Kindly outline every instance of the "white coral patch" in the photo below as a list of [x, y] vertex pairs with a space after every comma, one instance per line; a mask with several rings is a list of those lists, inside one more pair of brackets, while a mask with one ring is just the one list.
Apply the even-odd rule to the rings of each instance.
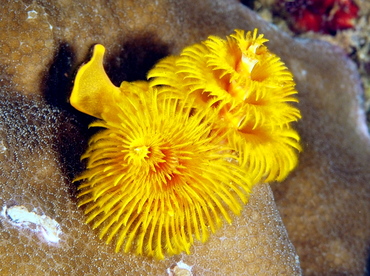
[[27, 208], [22, 205], [17, 206], [10, 206], [12, 207], [3, 206], [2, 215], [12, 224], [22, 228], [27, 228], [41, 235], [45, 241], [53, 243], [58, 243], [60, 238], [59, 237], [60, 232], [61, 234], [60, 225], [56, 221], [45, 215], [39, 215], [34, 212], [29, 212]]
[[0, 153], [6, 153], [4, 152], [8, 149], [7, 148], [5, 145], [3, 140], [1, 140], [0, 143]]
[[28, 17], [27, 18], [28, 20], [32, 19], [36, 19], [38, 15], [37, 11], [33, 10], [31, 10], [27, 12]]
[[174, 265], [173, 265], [169, 268], [167, 268], [167, 272], [169, 276], [192, 276], [193, 274], [191, 270], [192, 270], [192, 266], [190, 266], [185, 263], [181, 260]]

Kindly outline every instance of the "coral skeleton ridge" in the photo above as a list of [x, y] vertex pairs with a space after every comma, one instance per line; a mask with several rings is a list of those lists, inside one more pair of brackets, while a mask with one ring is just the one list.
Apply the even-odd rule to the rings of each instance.
[[189, 254], [195, 239], [203, 242], [222, 225], [223, 221], [232, 223], [232, 214], [239, 215], [254, 185], [261, 182], [283, 180], [297, 164], [297, 153], [301, 150], [298, 134], [290, 124], [300, 118], [300, 111], [290, 104], [296, 102], [293, 77], [279, 57], [270, 52], [264, 44], [267, 40], [256, 31], [247, 33], [237, 30], [225, 40], [211, 35], [206, 41], [185, 48], [179, 56], [170, 56], [158, 62], [148, 74], [148, 81], [123, 82], [119, 87], [114, 86], [104, 71], [103, 62], [105, 48], [101, 45], [95, 45], [91, 60], [79, 69], [70, 99], [71, 104], [77, 109], [99, 119], [89, 126], [103, 128], [91, 138], [88, 149], [82, 157], [87, 160], [86, 170], [74, 181], [81, 181], [79, 188], [79, 206], [84, 206], [87, 217], [87, 222], [100, 229], [100, 239], [105, 238], [106, 243], [114, 242], [116, 252], [121, 250], [162, 259], [166, 256], [185, 252]]

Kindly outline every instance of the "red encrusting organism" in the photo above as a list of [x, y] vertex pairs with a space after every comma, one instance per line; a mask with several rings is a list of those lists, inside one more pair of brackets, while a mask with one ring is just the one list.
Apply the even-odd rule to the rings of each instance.
[[355, 20], [358, 16], [359, 8], [353, 0], [280, 0], [280, 5], [288, 15], [291, 28], [298, 33], [310, 31], [325, 33], [330, 34], [334, 34], [338, 31], [348, 29], [354, 27]]

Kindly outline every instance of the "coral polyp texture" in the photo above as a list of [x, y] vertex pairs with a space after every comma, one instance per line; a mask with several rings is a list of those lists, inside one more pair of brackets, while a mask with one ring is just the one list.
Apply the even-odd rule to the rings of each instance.
[[302, 32], [310, 31], [334, 34], [338, 31], [353, 28], [359, 11], [359, 8], [353, 0], [324, 0], [302, 1], [301, 0], [295, 1], [283, 0], [279, 3], [287, 13], [291, 20], [291, 26], [295, 31]]
[[74, 108], [100, 119], [90, 125], [103, 129], [91, 138], [88, 149], [82, 158], [87, 160], [86, 171], [74, 180], [80, 181], [79, 206], [85, 206], [87, 222], [100, 229], [100, 239], [105, 238], [106, 243], [115, 242], [115, 250], [150, 256], [160, 259], [183, 252], [190, 253], [190, 248], [195, 239], [205, 242], [211, 233], [216, 231], [224, 221], [232, 223], [232, 214], [239, 215], [249, 196], [252, 187], [259, 182], [281, 180], [296, 166], [299, 147], [299, 135], [292, 128], [290, 123], [300, 118], [299, 110], [288, 103], [298, 101], [292, 96], [296, 93], [292, 76], [278, 57], [267, 50], [263, 36], [238, 30], [226, 40], [212, 36], [205, 42], [188, 47], [178, 56], [170, 56], [159, 62], [148, 74], [149, 81], [124, 82], [118, 87], [113, 85], [104, 71], [103, 62], [105, 48], [101, 45], [95, 45], [92, 59], [80, 68], [77, 74], [70, 101]]

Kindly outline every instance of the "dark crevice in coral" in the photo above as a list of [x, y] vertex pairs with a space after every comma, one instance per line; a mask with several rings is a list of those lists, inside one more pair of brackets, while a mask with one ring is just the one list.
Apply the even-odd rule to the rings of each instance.
[[127, 40], [121, 44], [122, 46], [117, 53], [114, 53], [106, 57], [106, 69], [107, 73], [114, 85], [119, 86], [123, 80], [124, 81], [146, 80], [146, 76], [148, 72], [155, 64], [159, 60], [169, 54], [169, 46], [165, 44], [157, 37], [151, 33], [147, 33], [140, 36]]
[[370, 276], [370, 246], [369, 244], [367, 252], [368, 252], [367, 256], [368, 255], [367, 259], [366, 264], [364, 275], [365, 276]]
[[254, 5], [255, 0], [242, 0], [240, 1], [241, 3], [242, 4], [250, 8], [250, 9], [254, 9], [255, 3]]
[[70, 45], [66, 42], [60, 42], [59, 46], [54, 56], [54, 58], [47, 73], [42, 80], [44, 100], [53, 108], [59, 110], [62, 118], [55, 126], [57, 130], [55, 132], [56, 137], [52, 142], [54, 148], [59, 155], [59, 159], [61, 163], [63, 172], [67, 178], [71, 181], [83, 168], [80, 157], [86, 147], [88, 138], [93, 133], [86, 127], [92, 122], [93, 118], [78, 111], [71, 106], [68, 99], [70, 95], [73, 86], [74, 70], [77, 66], [75, 60], [75, 56], [74, 51]]
[[43, 82], [44, 88], [44, 96], [46, 100], [50, 105], [65, 109], [71, 111], [72, 109], [68, 102], [68, 97], [70, 93], [72, 87], [73, 75], [73, 65], [75, 62], [75, 58], [73, 50], [69, 44], [65, 42], [61, 42], [55, 55], [52, 63], [48, 72], [44, 78]]
[[75, 76], [74, 72], [76, 67], [75, 56], [73, 49], [67, 42], [60, 42], [59, 46], [54, 56], [53, 62], [51, 64], [47, 73], [42, 80], [42, 86], [44, 98], [48, 104], [52, 106], [78, 116], [80, 121], [88, 124], [92, 121], [91, 117], [79, 112], [69, 104], [69, 98], [73, 85], [73, 80]]

